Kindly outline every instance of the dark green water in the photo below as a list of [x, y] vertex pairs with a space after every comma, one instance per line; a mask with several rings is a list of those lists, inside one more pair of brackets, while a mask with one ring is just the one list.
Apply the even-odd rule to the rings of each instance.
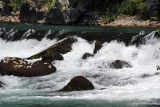
[[67, 31], [76, 31], [91, 32], [109, 32], [107, 31], [113, 32], [117, 32], [132, 33], [139, 33], [140, 31], [144, 31], [147, 33], [145, 34], [152, 32], [154, 30], [156, 30], [156, 28], [148, 27], [107, 27], [91, 26], [60, 26], [44, 25], [40, 25], [36, 24], [38, 25], [24, 24], [19, 23], [17, 24], [9, 23], [5, 23], [0, 25], [3, 26], [8, 30], [14, 28], [14, 26], [16, 26], [15, 28], [19, 30], [27, 30], [32, 28], [36, 30], [36, 31], [41, 30], [50, 30], [48, 29], [58, 30], [67, 29]]

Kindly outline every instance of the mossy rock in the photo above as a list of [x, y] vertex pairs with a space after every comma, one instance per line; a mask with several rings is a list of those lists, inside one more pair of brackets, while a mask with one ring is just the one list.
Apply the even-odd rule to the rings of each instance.
[[95, 54], [102, 48], [102, 44], [98, 41], [95, 42], [95, 47], [93, 53]]
[[[56, 44], [55, 44], [49, 48], [39, 53], [28, 58], [26, 59], [33, 59], [31, 60], [35, 59], [44, 58], [45, 56], [50, 57], [52, 57], [52, 59], [57, 59], [57, 60], [59, 59], [55, 57], [57, 56], [61, 56], [59, 55], [64, 54], [71, 51], [72, 47], [72, 44], [77, 40], [74, 38], [68, 38], [64, 40]], [[61, 57], [60, 60], [62, 59]]]
[[60, 90], [61, 91], [77, 91], [90, 90], [94, 89], [94, 87], [92, 83], [84, 77], [82, 76], [77, 76], [72, 79], [71, 80], [66, 86], [63, 86], [65, 87]]

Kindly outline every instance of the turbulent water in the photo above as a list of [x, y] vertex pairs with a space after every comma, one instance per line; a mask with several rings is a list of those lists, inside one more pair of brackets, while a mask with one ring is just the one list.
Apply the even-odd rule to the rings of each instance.
[[[0, 80], [6, 84], [4, 88], [0, 89], [0, 107], [43, 107], [41, 106], [48, 107], [99, 107], [140, 106], [160, 105], [160, 75], [157, 75], [160, 71], [157, 70], [156, 66], [160, 64], [160, 40], [151, 36], [156, 32], [153, 32], [145, 38], [146, 43], [137, 47], [133, 45], [127, 46], [121, 42], [113, 41], [109, 43], [105, 42], [103, 46], [99, 52], [93, 57], [83, 60], [82, 59], [83, 54], [87, 52], [93, 53], [94, 47], [94, 42], [90, 43], [83, 39], [77, 36], [78, 41], [74, 43], [72, 47], [72, 51], [68, 53], [63, 55], [64, 59], [63, 61], [54, 61], [53, 63], [57, 69], [56, 73], [50, 75], [39, 77], [28, 78], [24, 77], [8, 76], [0, 76]], [[7, 56], [12, 57], [16, 57], [25, 58], [40, 52], [45, 49], [58, 42], [56, 39], [51, 40], [44, 37], [40, 42], [34, 39], [25, 39], [18, 41], [6, 41], [0, 38], [0, 60]], [[83, 76], [92, 82], [96, 89], [90, 91], [58, 92], [64, 86], [75, 76]], [[108, 64], [116, 59], [125, 61], [131, 63], [132, 68], [113, 69], [109, 68]], [[150, 76], [143, 78], [144, 74]]]

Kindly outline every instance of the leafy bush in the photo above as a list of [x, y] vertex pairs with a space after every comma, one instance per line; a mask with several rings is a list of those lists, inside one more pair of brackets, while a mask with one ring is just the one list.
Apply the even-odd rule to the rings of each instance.
[[14, 11], [18, 11], [16, 10], [20, 9], [21, 5], [28, 0], [6, 0], [5, 3], [6, 4], [7, 4], [10, 9]]
[[160, 35], [160, 28], [155, 31], [159, 34], [157, 35]]
[[158, 71], [159, 69], [160, 71], [160, 66], [159, 65], [156, 66]]

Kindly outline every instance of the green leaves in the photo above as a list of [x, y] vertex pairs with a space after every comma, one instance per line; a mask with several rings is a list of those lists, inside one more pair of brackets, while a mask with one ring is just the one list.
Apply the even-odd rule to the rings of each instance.
[[160, 71], [160, 66], [159, 65], [156, 66], [158, 71], [159, 69]]

